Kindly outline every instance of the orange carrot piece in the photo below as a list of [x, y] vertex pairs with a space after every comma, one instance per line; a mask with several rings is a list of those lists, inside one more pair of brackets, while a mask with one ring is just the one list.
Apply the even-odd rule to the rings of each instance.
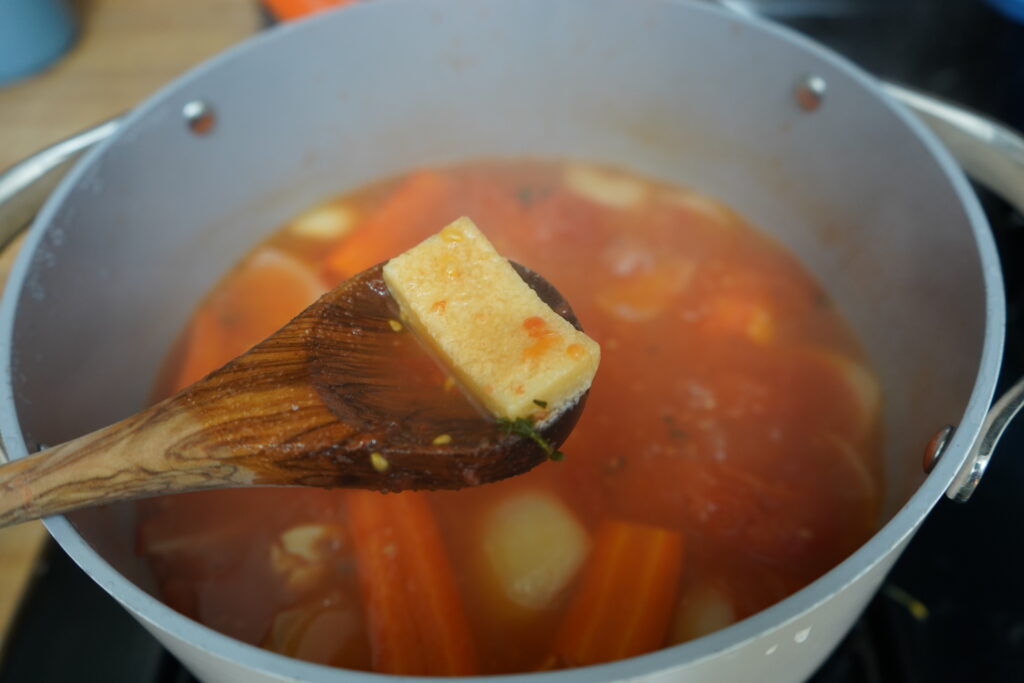
[[762, 296], [752, 297], [734, 294], [723, 294], [711, 300], [709, 311], [702, 321], [701, 327], [704, 332], [713, 335], [737, 335], [744, 336], [757, 343], [766, 344], [772, 341], [776, 335], [776, 323], [770, 303]]
[[175, 392], [197, 381], [232, 358], [225, 331], [218, 320], [215, 312], [206, 307], [200, 307], [189, 325], [184, 342], [183, 356], [179, 371], [171, 389]]
[[468, 623], [430, 503], [423, 494], [411, 492], [386, 495], [365, 491], [353, 491], [346, 498], [349, 526], [353, 541], [358, 576], [371, 643], [373, 670], [382, 673], [413, 675], [466, 675], [478, 673], [477, 659]]
[[254, 252], [215, 291], [206, 305], [218, 312], [232, 346], [229, 359], [239, 355], [275, 332], [317, 299], [327, 288], [310, 266], [284, 251], [271, 247], [263, 247]]
[[378, 263], [404, 252], [459, 216], [452, 203], [451, 183], [444, 175], [431, 171], [419, 171], [410, 176], [385, 199], [382, 205], [363, 222], [350, 237], [344, 239], [327, 257], [325, 262], [329, 274], [338, 280], [348, 278]]
[[604, 522], [599, 531], [587, 567], [554, 641], [553, 658], [558, 664], [566, 666], [586, 666], [638, 655], [658, 649], [665, 643], [678, 591], [684, 548], [682, 535], [674, 530], [614, 520]]
[[173, 388], [177, 390], [189, 385], [241, 354], [277, 330], [319, 297], [327, 289], [311, 268], [296, 258], [276, 248], [264, 247], [255, 252], [214, 289], [210, 297], [200, 306], [191, 323], [184, 343], [183, 360]]

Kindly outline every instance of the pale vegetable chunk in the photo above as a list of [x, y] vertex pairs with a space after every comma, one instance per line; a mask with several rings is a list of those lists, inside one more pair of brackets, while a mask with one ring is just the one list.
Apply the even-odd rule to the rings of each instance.
[[876, 478], [872, 473], [863, 455], [847, 440], [834, 434], [826, 434], [822, 436], [828, 444], [833, 447], [836, 459], [849, 470], [849, 489], [848, 494], [859, 499], [863, 502], [865, 528], [876, 529], [880, 500], [880, 493]]
[[343, 535], [340, 528], [335, 525], [325, 524], [304, 524], [287, 529], [280, 536], [280, 542], [283, 550], [299, 557], [308, 562], [324, 561], [329, 554], [336, 551], [343, 543]]
[[676, 190], [669, 193], [666, 198], [669, 202], [686, 209], [704, 218], [707, 225], [725, 229], [737, 228], [740, 222], [735, 213], [722, 203], [711, 198], [691, 191]]
[[514, 603], [524, 608], [536, 610], [546, 607], [562, 590], [576, 574], [586, 557], [589, 543], [586, 531], [567, 507], [553, 495], [537, 492], [526, 492], [501, 501], [490, 511], [484, 523], [483, 548], [487, 564], [505, 596]]
[[483, 406], [500, 419], [535, 417], [542, 421], [555, 416], [589, 388], [600, 359], [600, 346], [548, 307], [489, 242], [469, 218], [460, 218], [416, 247], [386, 263], [383, 272], [385, 282], [400, 307], [405, 322], [426, 342], [467, 390]]
[[344, 530], [339, 524], [304, 524], [286, 529], [270, 547], [270, 565], [273, 571], [281, 576], [289, 590], [294, 593], [303, 593], [315, 586], [325, 579], [330, 569], [330, 561], [346, 546], [346, 538]]
[[647, 188], [643, 183], [624, 175], [615, 174], [595, 167], [579, 164], [571, 164], [566, 169], [565, 180], [566, 186], [581, 196], [600, 205], [617, 209], [627, 209], [637, 206], [647, 198]]
[[289, 656], [327, 665], [364, 669], [369, 666], [369, 646], [365, 632], [365, 625], [357, 602], [345, 594], [335, 593], [309, 600], [276, 615], [262, 646], [270, 650]]
[[855, 408], [851, 436], [862, 440], [868, 436], [879, 418], [882, 404], [882, 389], [876, 375], [865, 365], [850, 357], [833, 351], [818, 349], [811, 352], [812, 358], [834, 371], [847, 390]]
[[293, 219], [289, 226], [289, 230], [297, 236], [305, 238], [323, 240], [339, 240], [350, 232], [356, 223], [355, 213], [352, 209], [342, 204], [330, 203], [316, 207], [305, 212]]
[[706, 584], [699, 584], [688, 589], [680, 600], [671, 636], [671, 642], [679, 643], [695, 639], [729, 626], [736, 621], [736, 611], [730, 599], [714, 586]]

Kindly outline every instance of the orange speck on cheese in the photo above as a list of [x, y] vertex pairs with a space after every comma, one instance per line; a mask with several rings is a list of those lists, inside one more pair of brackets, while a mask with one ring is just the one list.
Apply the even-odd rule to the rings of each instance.
[[536, 316], [530, 316], [523, 321], [523, 327], [533, 342], [523, 350], [523, 357], [530, 360], [535, 360], [549, 351], [558, 344], [559, 338], [555, 332], [550, 328], [544, 320]]
[[523, 322], [523, 326], [531, 338], [538, 338], [552, 334], [552, 332], [544, 320], [537, 316], [532, 316], [527, 318]]
[[575, 360], [581, 360], [586, 354], [586, 350], [581, 344], [571, 344], [566, 347], [566, 352], [569, 357]]
[[438, 300], [432, 304], [430, 310], [432, 313], [443, 314], [445, 313], [447, 305], [447, 300]]
[[557, 345], [558, 339], [552, 336], [546, 336], [538, 339], [523, 351], [523, 357], [528, 360], [535, 360], [551, 351]]

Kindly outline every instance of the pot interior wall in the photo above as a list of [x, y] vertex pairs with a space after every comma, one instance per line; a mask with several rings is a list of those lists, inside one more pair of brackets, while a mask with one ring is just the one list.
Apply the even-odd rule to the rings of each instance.
[[[77, 173], [35, 229], [43, 232], [19, 295], [12, 362], [18, 413], [26, 445], [56, 443], [124, 416], [145, 404], [161, 359], [199, 298], [232, 262], [283, 219], [322, 197], [413, 166], [485, 156], [573, 157], [613, 163], [688, 185], [722, 199], [795, 251], [823, 282], [856, 329], [884, 381], [890, 515], [919, 486], [921, 448], [941, 425], [958, 422], [972, 388], [983, 343], [985, 300], [979, 256], [965, 211], [929, 150], [862, 80], [798, 42], [793, 44], [704, 8], [663, 1], [473, 0], [397, 3], [384, 0], [279, 29], [193, 73], [140, 108], [118, 139]], [[116, 506], [76, 515], [79, 530], [124, 574], [146, 586], [145, 570], [132, 553], [131, 507]], [[818, 111], [803, 112], [791, 96], [797, 80], [812, 72], [828, 81], [827, 95]], [[193, 135], [184, 124], [180, 109], [195, 98], [211, 104], [217, 123], [208, 136]], [[5, 435], [13, 455], [23, 453], [18, 436]]]

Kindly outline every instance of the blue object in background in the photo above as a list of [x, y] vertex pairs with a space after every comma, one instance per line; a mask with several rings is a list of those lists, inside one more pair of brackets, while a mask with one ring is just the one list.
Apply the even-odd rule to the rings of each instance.
[[1024, 0], [987, 0], [990, 5], [994, 7], [1013, 20], [1024, 23]]
[[66, 0], [0, 0], [0, 86], [36, 73], [56, 61], [71, 45], [76, 35], [76, 17]]

